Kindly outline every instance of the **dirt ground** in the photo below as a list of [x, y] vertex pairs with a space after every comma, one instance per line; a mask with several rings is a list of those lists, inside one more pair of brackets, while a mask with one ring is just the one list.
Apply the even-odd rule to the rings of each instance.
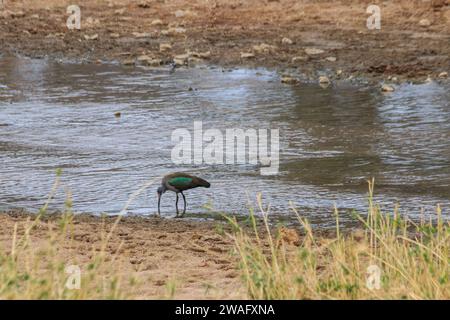
[[[336, 78], [364, 78], [375, 81], [388, 80], [395, 76], [400, 81], [406, 80], [423, 81], [429, 76], [435, 80], [441, 72], [450, 72], [450, 2], [446, 0], [359, 1], [355, 0], [331, 1], [319, 0], [102, 0], [4, 0], [4, 9], [0, 13], [0, 47], [2, 52], [37, 57], [75, 58], [95, 62], [116, 60], [131, 65], [135, 62], [154, 65], [174, 63], [191, 65], [200, 63], [215, 64], [222, 66], [258, 66], [274, 68], [283, 73], [297, 74], [307, 79], [316, 79], [321, 75], [328, 75], [332, 80]], [[369, 4], [378, 4], [381, 9], [381, 30], [368, 30], [365, 23], [370, 14], [365, 11]], [[81, 30], [67, 30], [66, 21], [69, 15], [66, 11], [69, 4], [78, 4], [81, 9]]]
[[[115, 264], [123, 278], [122, 288], [127, 298], [158, 299], [164, 298], [187, 299], [246, 299], [246, 290], [238, 274], [236, 257], [232, 254], [233, 242], [225, 233], [227, 226], [218, 231], [217, 222], [205, 221], [191, 221], [180, 219], [168, 219], [133, 217], [122, 217], [106, 246], [106, 261], [118, 256]], [[67, 265], [79, 264], [82, 271], [86, 269], [94, 254], [102, 244], [102, 234], [109, 233], [117, 217], [102, 218], [83, 214], [74, 218], [73, 231], [68, 234], [66, 242], [59, 244], [58, 256], [67, 260]], [[19, 234], [29, 218], [34, 221], [35, 217], [20, 211], [0, 213], [0, 250], [11, 251], [14, 227], [17, 222]], [[31, 233], [31, 243], [37, 248], [47, 242], [49, 226], [56, 227], [58, 216], [51, 216], [43, 219]], [[127, 283], [132, 277], [137, 282], [132, 286]], [[170, 293], [170, 286], [174, 286], [174, 295]]]

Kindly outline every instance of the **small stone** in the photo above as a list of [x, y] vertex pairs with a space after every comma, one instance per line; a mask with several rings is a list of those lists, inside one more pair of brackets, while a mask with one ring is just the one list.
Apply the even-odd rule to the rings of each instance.
[[87, 40], [97, 40], [98, 38], [98, 34], [93, 34], [95, 35], [84, 35], [84, 38]]
[[138, 62], [144, 62], [152, 59], [152, 58], [146, 55], [140, 55], [142, 56], [138, 56], [137, 59]]
[[25, 16], [25, 13], [22, 11], [18, 11], [14, 12], [10, 12], [10, 16], [13, 18], [21, 18]]
[[241, 53], [240, 57], [242, 58], [240, 59], [250, 59], [255, 57], [256, 56], [252, 53]]
[[186, 14], [186, 12], [182, 10], [177, 10], [176, 12], [175, 10], [175, 14], [174, 12], [176, 18], [180, 18], [185, 16]]
[[431, 24], [430, 20], [426, 19], [422, 19], [419, 21], [419, 25], [422, 27], [429, 27]]
[[382, 91], [385, 92], [391, 92], [395, 91], [394, 87], [391, 86], [386, 84], [383, 84], [381, 88]]
[[31, 14], [31, 18], [36, 19], [40, 19], [40, 16], [37, 14], [33, 14], [32, 16]]
[[332, 56], [328, 57], [324, 59], [330, 62], [336, 62], [337, 58]]
[[114, 115], [116, 118], [120, 118], [121, 116], [121, 112], [115, 112]]
[[[167, 35], [173, 35], [171, 36], [177, 35], [184, 34], [186, 33], [186, 29], [181, 27], [177, 27], [175, 28], [169, 28], [166, 32]], [[163, 31], [160, 32], [163, 33]]]
[[188, 64], [198, 64], [203, 62], [203, 60], [199, 58], [195, 57], [189, 57], [188, 60]]
[[127, 8], [123, 8], [119, 9], [117, 9], [113, 12], [117, 15], [123, 15], [125, 13], [126, 9]]
[[437, 76], [442, 79], [444, 78], [448, 78], [448, 73], [446, 72], [442, 72]]
[[172, 45], [169, 43], [160, 43], [160, 52], [168, 51], [172, 49]]
[[183, 60], [174, 58], [173, 61], [176, 67], [177, 66], [182, 66], [186, 64], [186, 60]]
[[162, 60], [160, 59], [149, 59], [151, 60], [147, 60], [146, 62], [148, 66], [155, 66], [153, 67], [160, 66], [162, 64]]
[[296, 56], [292, 58], [292, 62], [294, 63], [299, 62], [304, 62], [309, 60], [309, 57], [307, 56]]
[[151, 24], [152, 25], [154, 26], [163, 25], [163, 24], [162, 20], [158, 19], [156, 19], [152, 21]]
[[189, 56], [188, 54], [182, 54], [180, 55], [176, 55], [173, 60], [176, 66], [181, 66], [186, 65], [188, 60]]
[[138, 3], [138, 7], [143, 8], [150, 8], [151, 6], [149, 1], [140, 1], [142, 2]]
[[294, 42], [290, 39], [286, 37], [285, 36], [282, 40], [282, 44], [287, 45], [292, 45], [293, 43]]
[[336, 74], [339, 78], [343, 73], [344, 72], [340, 69], [336, 71]]
[[190, 55], [197, 58], [205, 59], [209, 59], [211, 56], [211, 52], [209, 51], [205, 51], [207, 52], [191, 52]]
[[176, 55], [174, 58], [186, 60], [189, 58], [189, 54], [187, 53], [184, 54]]
[[324, 76], [320, 76], [319, 79], [319, 83], [322, 84], [327, 84], [331, 83], [330, 79], [328, 77]]
[[146, 32], [142, 33], [138, 32], [133, 32], [132, 35], [136, 38], [147, 38], [151, 37], [151, 34], [149, 33], [144, 33]]
[[305, 51], [306, 54], [311, 55], [316, 55], [323, 54], [325, 51], [321, 49], [313, 48], [306, 48]]
[[126, 59], [122, 61], [122, 64], [126, 66], [130, 66], [135, 65], [135, 60], [133, 59]]
[[258, 53], [268, 53], [272, 50], [276, 49], [276, 47], [274, 46], [263, 43], [259, 44], [261, 45], [257, 45], [253, 46], [253, 50]]
[[298, 80], [297, 79], [290, 76], [282, 76], [281, 79], [281, 83], [288, 84], [294, 84], [298, 83]]
[[115, 39], [119, 38], [121, 36], [117, 33], [111, 33], [109, 34], [110, 38]]

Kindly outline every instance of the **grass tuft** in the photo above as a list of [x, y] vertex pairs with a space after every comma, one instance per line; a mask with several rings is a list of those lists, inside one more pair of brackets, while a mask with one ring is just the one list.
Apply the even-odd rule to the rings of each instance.
[[304, 234], [297, 246], [289, 244], [283, 232], [272, 232], [268, 222], [268, 213], [262, 208], [260, 196], [258, 201], [263, 217], [263, 226], [258, 225], [253, 211], [250, 212], [251, 230], [243, 228], [234, 218], [227, 218], [234, 231], [229, 235], [233, 238], [240, 263], [240, 269], [250, 298], [255, 299], [450, 299], [449, 263], [450, 237], [449, 221], [444, 222], [440, 206], [436, 208], [437, 220], [416, 222], [400, 215], [397, 207], [392, 214], [384, 214], [373, 201], [374, 182], [370, 180], [368, 212], [367, 216], [355, 215], [362, 226], [361, 230], [345, 232], [339, 228], [339, 215], [336, 209], [336, 228], [333, 236], [322, 236], [315, 233], [308, 221], [293, 209], [302, 227]]

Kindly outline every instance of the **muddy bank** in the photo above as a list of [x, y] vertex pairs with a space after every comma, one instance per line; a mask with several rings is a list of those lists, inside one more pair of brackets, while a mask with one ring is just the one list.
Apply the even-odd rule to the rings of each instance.
[[66, 9], [73, 1], [24, 1], [7, 1], [0, 17], [0, 45], [3, 53], [21, 54], [34, 57], [73, 58], [93, 62], [113, 60], [130, 65], [137, 64], [160, 65], [168, 64], [191, 65], [201, 63], [216, 64], [224, 66], [264, 66], [310, 79], [315, 79], [324, 74], [332, 79], [362, 77], [376, 81], [392, 79], [399, 81], [409, 80], [422, 81], [429, 77], [437, 79], [442, 72], [448, 72], [450, 68], [450, 7], [447, 1], [396, 1], [380, 3], [381, 11], [381, 30], [368, 30], [366, 26], [368, 2], [364, 1], [298, 1], [290, 0], [268, 1], [188, 1], [184, 0], [164, 1], [96, 1], [78, 0], [82, 15], [81, 30], [68, 30], [66, 26], [67, 14]]
[[[191, 221], [180, 219], [166, 219], [131, 217], [122, 217], [106, 246], [106, 262], [115, 259], [114, 265], [118, 267], [123, 280], [121, 284], [125, 297], [149, 299], [171, 298], [180, 299], [246, 299], [246, 291], [238, 273], [236, 256], [232, 254], [233, 242], [225, 233], [228, 229], [227, 225], [209, 221]], [[82, 214], [75, 216], [67, 240], [59, 244], [57, 256], [69, 265], [78, 264], [82, 272], [88, 268], [89, 263], [102, 245], [104, 236], [110, 232], [118, 217], [101, 217]], [[13, 239], [14, 228], [17, 223], [18, 235], [22, 235], [28, 219], [32, 221], [37, 217], [21, 211], [0, 213], [0, 249], [5, 252], [10, 252]], [[55, 214], [44, 217], [30, 233], [33, 246], [39, 247], [47, 245], [49, 229], [57, 229], [60, 216]]]

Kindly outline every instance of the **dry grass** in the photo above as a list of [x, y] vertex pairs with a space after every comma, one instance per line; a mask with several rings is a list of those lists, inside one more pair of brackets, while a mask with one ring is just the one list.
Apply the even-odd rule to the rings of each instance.
[[[437, 221], [423, 221], [416, 223], [405, 217], [401, 217], [397, 209], [392, 215], [382, 213], [379, 208], [372, 202], [373, 182], [368, 184], [370, 189], [368, 218], [358, 217], [364, 228], [363, 232], [343, 234], [339, 228], [339, 216], [336, 215], [336, 235], [332, 238], [317, 237], [308, 222], [296, 212], [297, 216], [305, 231], [305, 235], [300, 245], [294, 249], [285, 244], [281, 237], [271, 235], [266, 213], [262, 209], [265, 219], [266, 236], [261, 236], [253, 215], [253, 231], [256, 235], [249, 235], [233, 219], [229, 219], [236, 231], [232, 236], [240, 258], [241, 270], [250, 298], [257, 299], [450, 299], [449, 265], [450, 233], [449, 223], [443, 221], [440, 207], [437, 208]], [[376, 281], [378, 271], [380, 276], [379, 288]]]
[[[121, 289], [122, 277], [119, 272], [118, 266], [115, 262], [115, 257], [106, 258], [105, 249], [109, 239], [119, 219], [115, 223], [111, 230], [103, 235], [99, 250], [93, 249], [90, 261], [81, 263], [66, 257], [61, 253], [72, 241], [73, 218], [70, 199], [67, 200], [64, 212], [56, 225], [51, 224], [47, 225], [46, 239], [37, 243], [30, 235], [35, 228], [42, 228], [41, 218], [46, 214], [47, 206], [59, 184], [59, 174], [46, 204], [33, 220], [28, 219], [24, 225], [15, 225], [13, 232], [10, 250], [0, 250], [0, 299], [115, 299], [126, 298]], [[81, 265], [87, 266], [86, 270], [76, 269]]]

